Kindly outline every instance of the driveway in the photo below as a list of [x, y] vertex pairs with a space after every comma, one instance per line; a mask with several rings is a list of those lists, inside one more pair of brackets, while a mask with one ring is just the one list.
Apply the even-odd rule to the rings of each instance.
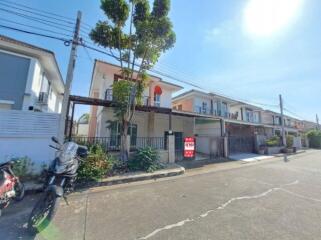
[[285, 163], [281, 158], [243, 165], [239, 167], [224, 168], [224, 170], [206, 171], [190, 171], [186, 175], [157, 181], [148, 181], [143, 183], [129, 184], [113, 187], [99, 188], [73, 194], [69, 199], [69, 206], [62, 202], [55, 218], [50, 227], [40, 235], [34, 236], [27, 236], [23, 227], [26, 217], [34, 200], [30, 197], [21, 203], [12, 205], [0, 220], [0, 239], [103, 239], [121, 240], [126, 239], [185, 239], [225, 239], [258, 239], [285, 240], [320, 239], [321, 233], [321, 151], [311, 151], [306, 153], [291, 157], [289, 162]]

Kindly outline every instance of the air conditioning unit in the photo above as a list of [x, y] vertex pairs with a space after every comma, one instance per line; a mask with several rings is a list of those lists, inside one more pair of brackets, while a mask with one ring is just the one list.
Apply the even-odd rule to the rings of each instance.
[[38, 103], [43, 104], [47, 104], [48, 102], [48, 93], [46, 92], [40, 92], [39, 94]]

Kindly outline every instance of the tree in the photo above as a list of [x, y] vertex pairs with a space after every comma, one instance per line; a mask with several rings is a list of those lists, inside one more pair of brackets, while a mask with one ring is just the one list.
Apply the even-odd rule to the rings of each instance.
[[148, 76], [147, 71], [153, 67], [163, 52], [173, 47], [176, 39], [172, 24], [168, 16], [170, 9], [170, 0], [154, 0], [152, 9], [150, 9], [149, 0], [101, 0], [101, 8], [107, 17], [107, 21], [99, 21], [91, 32], [90, 37], [95, 43], [107, 49], [112, 56], [120, 63], [120, 74], [123, 81], [118, 81], [113, 84], [113, 104], [115, 116], [120, 123], [121, 129], [120, 133], [121, 135], [120, 158], [124, 161], [128, 160], [128, 154], [127, 132], [137, 105], [141, 105], [143, 98], [142, 94], [148, 82]]

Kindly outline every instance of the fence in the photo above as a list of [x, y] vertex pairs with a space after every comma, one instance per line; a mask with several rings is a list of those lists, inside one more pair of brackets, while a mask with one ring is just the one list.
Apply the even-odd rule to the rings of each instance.
[[224, 155], [224, 138], [222, 137], [201, 136], [200, 136], [196, 137], [196, 152], [203, 155], [203, 156], [207, 156], [209, 159], [213, 159], [221, 157], [225, 156]]
[[52, 143], [50, 137], [58, 135], [60, 114], [27, 111], [9, 110], [0, 110], [0, 162], [13, 158], [27, 157], [31, 159], [35, 165], [34, 166], [36, 172], [42, 163], [48, 164], [54, 157], [55, 151], [48, 146]]
[[[120, 149], [120, 138], [118, 137], [72, 137], [72, 141], [74, 141], [79, 144], [84, 145], [100, 144], [106, 151], [119, 151]], [[130, 149], [133, 150], [140, 148], [148, 147], [148, 146], [158, 150], [164, 150], [165, 148], [165, 141], [164, 137], [138, 137], [136, 138], [131, 140], [131, 145]]]

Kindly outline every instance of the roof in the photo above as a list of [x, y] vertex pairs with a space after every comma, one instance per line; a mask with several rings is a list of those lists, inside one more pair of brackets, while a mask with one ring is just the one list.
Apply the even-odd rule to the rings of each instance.
[[[96, 67], [97, 62], [105, 64], [119, 68], [122, 68], [119, 65], [104, 61], [103, 60], [95, 59], [94, 65], [92, 73], [90, 88], [89, 93], [89, 96], [92, 88], [94, 74]], [[160, 77], [152, 74], [147, 74], [151, 77], [159, 80], [159, 82], [164, 83], [162, 84], [168, 85], [172, 87], [178, 88], [178, 90], [184, 89], [183, 88], [183, 87], [176, 84], [174, 84], [170, 82], [162, 80]], [[137, 73], [137, 71], [133, 71], [136, 73]]]
[[198, 94], [205, 95], [209, 97], [216, 97], [214, 96], [219, 97], [225, 99], [227, 101], [229, 101], [237, 103], [238, 101], [222, 95], [212, 92], [206, 92], [194, 89], [191, 89], [191, 90], [184, 92], [172, 98], [173, 101], [177, 100], [186, 96], [190, 94], [194, 94], [192, 93]]
[[0, 49], [2, 49], [9, 52], [13, 52], [27, 56], [37, 58], [42, 64], [46, 71], [54, 81], [59, 92], [62, 93], [64, 92], [64, 83], [57, 61], [54, 52], [28, 43], [11, 38], [0, 34]]

